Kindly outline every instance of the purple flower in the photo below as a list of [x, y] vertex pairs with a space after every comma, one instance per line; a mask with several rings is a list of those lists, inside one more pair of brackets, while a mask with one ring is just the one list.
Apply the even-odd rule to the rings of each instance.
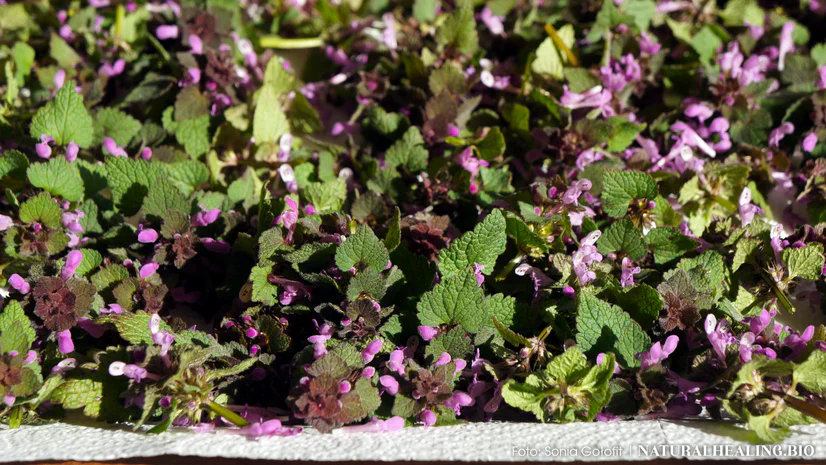
[[429, 341], [435, 337], [439, 334], [438, 328], [427, 326], [418, 326], [418, 330], [419, 334], [424, 341]]
[[397, 34], [395, 20], [392, 13], [385, 13], [382, 17], [385, 27], [382, 33], [382, 40], [389, 50], [394, 50], [398, 47]]
[[794, 49], [793, 37], [792, 34], [795, 28], [794, 22], [788, 21], [783, 26], [781, 32], [778, 61], [778, 70], [783, 71], [785, 64], [785, 56]]
[[599, 108], [602, 112], [604, 116], [612, 116], [614, 112], [607, 104], [613, 99], [611, 91], [607, 90], [603, 90], [603, 86], [596, 86], [580, 94], [569, 91], [567, 85], [563, 86], [564, 91], [563, 95], [560, 99], [560, 103], [564, 106], [570, 109], [589, 108]]
[[635, 285], [634, 284], [634, 275], [640, 273], [642, 269], [638, 266], [634, 267], [631, 266], [631, 261], [627, 256], [622, 259], [621, 265], [622, 269], [621, 274], [621, 285], [623, 288]]
[[751, 190], [746, 186], [741, 193], [739, 200], [739, 211], [741, 218], [741, 223], [744, 228], [753, 221], [755, 215], [760, 214], [761, 215], [765, 213], [757, 206], [751, 203], [752, 195]]
[[484, 270], [484, 265], [474, 262], [474, 273], [477, 283], [477, 285], [481, 287], [485, 280], [485, 278], [483, 274], [482, 273], [483, 268]]
[[446, 352], [443, 352], [439, 357], [433, 364], [433, 366], [440, 366], [444, 365], [448, 363], [452, 360], [450, 355]]
[[484, 23], [490, 33], [494, 35], [500, 35], [504, 33], [503, 17], [494, 15], [489, 7], [485, 7], [479, 15], [479, 19]]
[[162, 25], [158, 26], [155, 32], [156, 37], [160, 40], [164, 40], [177, 38], [179, 33], [179, 28], [174, 25]]
[[535, 299], [538, 295], [540, 287], [545, 287], [552, 284], [552, 280], [541, 270], [526, 263], [523, 263], [516, 267], [514, 271], [518, 276], [524, 276], [529, 273], [534, 285], [534, 297]]
[[326, 341], [330, 339], [334, 331], [334, 330], [329, 324], [325, 323], [320, 326], [314, 320], [314, 323], [319, 334], [311, 336], [306, 340], [314, 345], [314, 358], [318, 359], [324, 356], [327, 352], [325, 345]]
[[127, 154], [123, 148], [117, 145], [113, 138], [106, 137], [103, 141], [103, 145], [104, 149], [114, 156], [119, 157], [127, 157]]
[[628, 54], [622, 57], [621, 62], [613, 61], [612, 66], [604, 66], [600, 68], [601, 77], [604, 88], [612, 92], [620, 92], [628, 83], [640, 80], [642, 77], [641, 67], [632, 54]]
[[471, 179], [470, 192], [475, 194], [478, 190], [478, 186], [476, 183], [475, 179], [479, 172], [480, 168], [489, 166], [489, 162], [478, 158], [473, 155], [473, 148], [468, 147], [455, 157], [454, 161], [460, 165], [471, 174]]
[[824, 90], [822, 89], [826, 89], [826, 65], [824, 65], [820, 70], [820, 79], [818, 83], [817, 84], [819, 89]]
[[643, 352], [640, 360], [641, 362], [641, 369], [645, 370], [650, 367], [658, 364], [667, 359], [670, 354], [674, 352], [679, 342], [679, 337], [675, 335], [671, 335], [666, 340], [663, 346], [659, 341], [654, 343], [648, 352]]
[[207, 210], [205, 206], [199, 205], [201, 211], [197, 212], [193, 217], [191, 223], [192, 227], [202, 227], [207, 226], [212, 223], [216, 221], [219, 217], [221, 213], [221, 209], [219, 208]]
[[738, 341], [730, 332], [730, 328], [728, 320], [724, 318], [718, 323], [716, 318], [713, 314], [709, 313], [706, 318], [704, 325], [705, 332], [714, 352], [719, 360], [725, 363], [726, 357], [726, 348], [729, 345]]
[[26, 281], [18, 274], [15, 273], [9, 277], [8, 281], [12, 288], [13, 288], [23, 295], [25, 295], [29, 293], [31, 289], [31, 285]]
[[752, 360], [753, 354], [761, 354], [771, 359], [776, 359], [777, 355], [775, 351], [770, 348], [763, 348], [762, 346], [755, 344], [756, 338], [755, 334], [751, 332], [747, 332], [740, 338], [740, 358], [743, 363], [746, 363]]
[[284, 162], [277, 170], [288, 192], [293, 193], [298, 193], [298, 184], [296, 179], [294, 170], [292, 166]]
[[806, 152], [812, 152], [816, 146], [818, 142], [818, 138], [816, 133], [812, 132], [803, 139], [802, 145], [802, 149]]
[[160, 265], [154, 262], [150, 263], [144, 265], [140, 268], [139, 273], [140, 278], [146, 279], [154, 274], [158, 269]]
[[564, 204], [569, 205], [571, 204], [578, 205], [578, 200], [583, 192], [588, 191], [592, 188], [592, 182], [587, 179], [582, 179], [574, 182], [565, 192], [562, 197]]
[[203, 54], [203, 43], [201, 39], [198, 35], [192, 34], [188, 38], [188, 42], [191, 49], [191, 54]]
[[67, 41], [70, 41], [74, 39], [74, 35], [71, 26], [67, 24], [63, 24], [59, 29], [59, 36]]
[[124, 71], [125, 67], [125, 60], [121, 58], [121, 59], [116, 60], [114, 64], [104, 61], [100, 68], [98, 69], [98, 73], [106, 76], [110, 78], [114, 77], [120, 74]]
[[298, 204], [290, 197], [285, 197], [285, 209], [274, 221], [275, 224], [280, 224], [289, 230], [284, 242], [291, 243], [292, 239], [298, 219], [298, 211], [299, 213]]
[[469, 394], [459, 391], [455, 391], [451, 397], [443, 402], [443, 405], [454, 410], [458, 416], [461, 412], [461, 408], [474, 405], [475, 401]]
[[62, 69], [59, 69], [55, 74], [53, 81], [57, 90], [61, 89], [65, 83], [66, 73], [66, 71]]
[[375, 417], [365, 424], [347, 426], [340, 428], [341, 431], [348, 432], [384, 432], [401, 430], [405, 424], [405, 420], [399, 416], [394, 416], [386, 420], [382, 420]]
[[67, 358], [62, 360], [56, 365], [51, 369], [50, 373], [54, 374], [57, 373], [62, 374], [73, 369], [77, 367], [77, 362], [75, 358]]
[[361, 354], [364, 363], [370, 363], [373, 359], [376, 354], [380, 351], [383, 345], [383, 341], [380, 339], [375, 339], [369, 343], [363, 350]]
[[[709, 146], [703, 138], [690, 126], [683, 122], [679, 121], [671, 126], [671, 130], [680, 133], [678, 140], [678, 144], [675, 145], [675, 148], [684, 146], [691, 147], [697, 147], [709, 156], [713, 158], [716, 157], [717, 153], [713, 148]], [[672, 149], [673, 152], [676, 149]]]
[[59, 331], [55, 333], [55, 336], [58, 344], [58, 348], [61, 354], [68, 354], [74, 351], [74, 346], [70, 330], [65, 330], [63, 331]]
[[81, 233], [84, 231], [82, 226], [79, 222], [85, 215], [83, 211], [76, 209], [75, 212], [63, 212], [61, 217], [61, 221], [64, 226], [70, 231], [77, 233]]
[[137, 236], [138, 242], [143, 243], [153, 243], [157, 241], [159, 237], [158, 232], [154, 229], [150, 228], [146, 228], [139, 231]]
[[592, 263], [602, 261], [603, 257], [597, 250], [595, 244], [601, 235], [601, 231], [597, 230], [590, 233], [581, 241], [580, 248], [573, 254], [573, 269], [581, 285], [583, 285], [592, 280], [596, 279], [596, 274], [587, 267]]
[[236, 433], [252, 439], [268, 436], [293, 436], [302, 432], [303, 428], [299, 426], [293, 427], [283, 426], [280, 420], [276, 419], [272, 419], [267, 421], [252, 423], [239, 429], [238, 429]]
[[11, 228], [14, 224], [13, 220], [11, 217], [4, 215], [0, 214], [0, 231], [5, 231]]
[[161, 378], [156, 375], [151, 374], [144, 368], [134, 364], [127, 364], [121, 361], [117, 361], [111, 363], [108, 369], [109, 374], [112, 376], [125, 376], [135, 381], [136, 383], [140, 383], [144, 379], [156, 380]]
[[291, 133], [287, 133], [282, 135], [279, 139], [279, 152], [277, 158], [278, 162], [287, 162], [290, 158], [292, 146], [294, 141], [294, 137]]
[[813, 325], [810, 325], [800, 334], [793, 332], [786, 337], [783, 341], [783, 345], [791, 349], [791, 353], [786, 358], [787, 361], [793, 361], [805, 351], [807, 344], [813, 337], [815, 328]]
[[78, 155], [79, 149], [78, 145], [74, 141], [70, 141], [67, 146], [65, 153], [65, 157], [67, 161], [71, 162], [76, 160]]
[[641, 32], [640, 36], [638, 40], [641, 53], [649, 55], [654, 55], [659, 52], [662, 46], [659, 44], [652, 41], [651, 36], [645, 32]]
[[61, 279], [65, 281], [72, 277], [83, 259], [83, 255], [81, 251], [77, 250], [72, 250], [67, 256], [65, 263], [62, 268], [60, 274]]
[[51, 137], [43, 135], [41, 137], [41, 142], [36, 144], [36, 153], [40, 158], [49, 159], [52, 153], [52, 150], [50, 146]]
[[399, 384], [397, 380], [392, 376], [388, 375], [384, 375], [379, 378], [379, 383], [384, 387], [384, 391], [391, 395], [391, 396], [395, 396], [399, 391]]
[[702, 123], [713, 115], [714, 110], [705, 104], [697, 103], [688, 106], [684, 112], [685, 115], [691, 118], [695, 118]]
[[794, 132], [794, 125], [789, 122], [785, 122], [771, 132], [769, 138], [769, 147], [778, 147], [780, 142], [788, 135]]
[[201, 242], [205, 248], [209, 251], [214, 252], [220, 254], [228, 254], [232, 251], [232, 246], [224, 240], [217, 240], [213, 238], [206, 237], [201, 239]]
[[[597, 365], [602, 365], [602, 364], [605, 359], [605, 353], [599, 353], [596, 358], [596, 361]], [[621, 368], [619, 364], [615, 361], [614, 364], [614, 369], [612, 373], [617, 374], [621, 373]]]
[[284, 290], [279, 300], [282, 305], [289, 305], [294, 301], [302, 297], [311, 298], [311, 294], [309, 288], [300, 282], [274, 276], [269, 276], [269, 281], [282, 287]]
[[419, 414], [419, 418], [425, 426], [431, 426], [435, 424], [437, 419], [435, 413], [430, 410], [424, 410]]

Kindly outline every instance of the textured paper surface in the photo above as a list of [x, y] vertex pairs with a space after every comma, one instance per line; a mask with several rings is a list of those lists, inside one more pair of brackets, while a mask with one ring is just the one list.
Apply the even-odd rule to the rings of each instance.
[[[133, 433], [125, 426], [120, 429], [60, 424], [22, 427], [16, 430], [0, 429], [0, 462], [50, 460], [102, 460], [169, 455], [278, 460], [341, 461], [397, 461], [404, 460], [437, 461], [455, 460], [468, 461], [611, 461], [624, 460], [637, 461], [671, 456], [644, 456], [637, 447], [673, 445], [678, 458], [680, 445], [701, 446], [731, 446], [731, 453], [750, 444], [736, 440], [736, 436], [746, 434], [742, 429], [708, 421], [661, 421], [557, 424], [509, 423], [479, 423], [437, 428], [416, 427], [388, 433], [347, 433], [339, 431], [325, 435], [310, 430], [293, 437], [265, 438], [255, 441], [225, 432], [201, 434], [183, 430], [156, 435]], [[785, 459], [826, 459], [826, 425], [809, 425], [792, 428], [796, 432], [781, 445], [787, 449], [791, 445], [812, 445], [807, 454], [785, 455]], [[689, 459], [754, 460], [757, 456], [719, 455], [689, 456]], [[584, 456], [582, 451], [611, 448], [622, 447], [622, 455]], [[537, 456], [515, 456], [513, 447], [537, 449]], [[762, 459], [772, 458], [763, 451]], [[572, 448], [578, 450], [575, 457], [571, 452]]]

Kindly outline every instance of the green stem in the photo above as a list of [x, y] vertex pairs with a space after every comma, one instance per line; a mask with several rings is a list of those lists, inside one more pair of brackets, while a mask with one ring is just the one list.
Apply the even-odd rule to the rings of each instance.
[[783, 398], [786, 404], [802, 413], [818, 420], [826, 424], [826, 411], [805, 401], [779, 391], [767, 390], [769, 393]]
[[767, 272], [761, 269], [761, 275], [766, 283], [770, 286], [778, 301], [785, 310], [790, 314], [795, 312], [795, 309], [785, 292], [780, 289], [775, 282]]
[[170, 62], [170, 56], [161, 43], [151, 34], [147, 34], [145, 37], [149, 40], [150, 44], [160, 53], [162, 57], [165, 62]]
[[260, 38], [260, 46], [264, 48], [287, 49], [303, 49], [323, 47], [324, 41], [322, 37], [300, 38], [283, 38], [279, 36], [265, 36]]
[[720, 205], [724, 208], [732, 212], [734, 212], [738, 210], [737, 206], [732, 202], [724, 198], [717, 195], [712, 195], [712, 198]]
[[219, 415], [234, 425], [240, 427], [246, 426], [250, 424], [247, 420], [223, 406], [213, 401], [208, 402], [203, 405], [213, 412]]
[[494, 280], [499, 281], [506, 279], [509, 273], [525, 258], [525, 254], [519, 254], [507, 263], [503, 269], [498, 273], [496, 274]]
[[578, 59], [562, 40], [555, 28], [550, 24], [546, 22], [545, 27], [546, 33], [550, 36], [557, 48], [563, 51], [567, 57], [570, 63], [574, 67], [578, 67], [579, 63]]

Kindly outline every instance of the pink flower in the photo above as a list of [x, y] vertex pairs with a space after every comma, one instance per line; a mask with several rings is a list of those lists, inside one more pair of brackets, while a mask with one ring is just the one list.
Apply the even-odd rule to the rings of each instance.
[[65, 83], [66, 73], [66, 71], [62, 69], [59, 69], [55, 74], [53, 81], [57, 90], [61, 89]]
[[[812, 132], [803, 139], [802, 145], [802, 149], [806, 152], [812, 152], [816, 146], [818, 142], [818, 138], [816, 133]], [[826, 69], [826, 67], [823, 68]]]
[[66, 280], [70, 278], [74, 275], [75, 271], [83, 260], [83, 255], [81, 251], [77, 250], [72, 250], [67, 256], [65, 263], [62, 268], [60, 274], [61, 279]]
[[82, 210], [76, 209], [75, 212], [63, 212], [61, 217], [61, 221], [64, 226], [70, 231], [76, 233], [81, 233], [84, 231], [82, 225], [78, 222], [86, 216]]
[[584, 191], [588, 191], [592, 188], [592, 184], [590, 180], [586, 179], [580, 179], [582, 180], [575, 181], [572, 186], [568, 188], [562, 197], [564, 204], [569, 205], [571, 204], [578, 205], [578, 199]]
[[25, 295], [29, 293], [31, 289], [31, 285], [26, 281], [18, 274], [15, 273], [9, 277], [8, 281], [12, 288], [13, 288], [23, 295]]
[[193, 217], [191, 223], [192, 227], [202, 227], [207, 226], [215, 221], [219, 218], [221, 213], [221, 209], [219, 208], [207, 210], [205, 206], [199, 205], [201, 211], [197, 212]]
[[484, 267], [485, 266], [475, 262], [474, 265], [474, 273], [477, 283], [477, 285], [481, 287], [484, 282], [485, 278], [483, 274], [482, 273], [482, 269], [483, 271]]
[[658, 364], [667, 359], [670, 354], [674, 352], [679, 342], [679, 337], [675, 335], [671, 335], [666, 340], [665, 344], [661, 345], [659, 341], [652, 345], [651, 349], [648, 352], [644, 352], [641, 357], [641, 369], [644, 370], [650, 367]]
[[399, 391], [399, 384], [397, 380], [392, 376], [388, 375], [384, 375], [379, 378], [379, 383], [384, 387], [384, 391], [391, 395], [391, 396], [395, 396]]
[[140, 278], [145, 279], [153, 275], [158, 269], [160, 265], [154, 262], [150, 263], [144, 265], [140, 268], [139, 273]]
[[203, 43], [200, 37], [192, 33], [188, 38], [188, 42], [191, 49], [191, 54], [203, 54]]
[[425, 426], [431, 426], [435, 424], [437, 419], [435, 413], [430, 410], [425, 410], [420, 413], [419, 418]]
[[0, 231], [5, 231], [11, 228], [14, 224], [13, 220], [11, 217], [4, 215], [0, 214]]
[[789, 122], [785, 122], [771, 132], [769, 138], [769, 147], [778, 147], [780, 142], [788, 135], [794, 132], [794, 125]]
[[601, 236], [601, 232], [598, 230], [590, 233], [581, 241], [580, 248], [574, 254], [572, 259], [574, 271], [581, 285], [596, 279], [596, 274], [587, 267], [592, 263], [602, 261], [603, 257], [597, 250], [595, 243]]
[[595, 107], [605, 109], [607, 105], [612, 99], [612, 93], [608, 90], [603, 90], [603, 86], [596, 86], [580, 94], [569, 91], [567, 85], [563, 86], [564, 91], [563, 95], [560, 99], [560, 103], [564, 106], [570, 109], [588, 108]]
[[340, 431], [347, 432], [384, 432], [401, 430], [404, 426], [405, 422], [403, 418], [399, 416], [394, 416], [386, 420], [382, 420], [374, 417], [367, 424], [347, 426], [340, 428]]
[[137, 235], [138, 242], [143, 243], [153, 243], [157, 241], [159, 237], [158, 233], [155, 229], [147, 228], [142, 230], [138, 232], [138, 237]]
[[74, 351], [74, 346], [70, 330], [65, 330], [54, 333], [58, 344], [58, 348], [61, 354], [68, 354]]
[[621, 280], [621, 284], [623, 288], [635, 285], [634, 284], [634, 275], [640, 273], [642, 269], [638, 266], [634, 267], [631, 266], [631, 261], [628, 257], [624, 257], [621, 263], [622, 269]]
[[424, 341], [429, 341], [438, 335], [439, 333], [438, 329], [428, 326], [418, 326], [418, 330], [419, 334]]
[[302, 297], [311, 298], [309, 288], [300, 282], [274, 276], [271, 275], [268, 279], [271, 283], [281, 286], [284, 290], [279, 300], [282, 305], [289, 305], [294, 301]]
[[479, 15], [479, 19], [485, 24], [491, 34], [496, 35], [502, 35], [504, 31], [503, 17], [494, 15], [489, 7], [485, 7]]
[[390, 50], [394, 50], [398, 47], [397, 34], [395, 20], [392, 13], [386, 13], [382, 16], [382, 20], [386, 26], [382, 32], [382, 38], [383, 42]]
[[121, 59], [116, 60], [114, 64], [104, 61], [102, 66], [98, 69], [98, 73], [106, 76], [110, 78], [116, 76], [120, 74], [124, 71], [125, 67], [125, 60], [121, 58]]
[[459, 391], [455, 391], [451, 397], [443, 402], [443, 405], [454, 410], [457, 415], [461, 414], [460, 408], [474, 405], [475, 401], [469, 394]]
[[127, 157], [127, 154], [123, 148], [117, 145], [113, 138], [106, 137], [103, 141], [103, 145], [104, 149], [114, 156], [119, 157]]
[[162, 25], [157, 27], [155, 34], [158, 39], [161, 40], [173, 39], [178, 37], [179, 31], [178, 27], [174, 25]]
[[383, 341], [380, 339], [375, 339], [369, 343], [362, 352], [361, 355], [364, 363], [368, 363], [372, 361], [374, 357], [381, 349], [383, 345]]
[[751, 190], [746, 186], [741, 193], [739, 200], [739, 211], [741, 218], [741, 223], [744, 228], [753, 221], [755, 215], [758, 214], [762, 215], [764, 212], [757, 206], [751, 203], [752, 195]]
[[36, 153], [40, 158], [49, 159], [52, 153], [52, 150], [50, 146], [51, 141], [51, 137], [43, 135], [41, 135], [41, 142], [36, 144]]
[[780, 39], [778, 69], [783, 72], [784, 68], [786, 55], [794, 49], [793, 37], [792, 34], [795, 28], [794, 22], [788, 21], [782, 27]]
[[79, 149], [78, 145], [74, 141], [70, 141], [66, 148], [65, 156], [66, 160], [70, 162], [75, 161], [78, 155]]

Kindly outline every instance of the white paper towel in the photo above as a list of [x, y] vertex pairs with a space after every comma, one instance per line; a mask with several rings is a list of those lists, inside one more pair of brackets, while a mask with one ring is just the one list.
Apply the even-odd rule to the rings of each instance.
[[478, 423], [436, 428], [415, 427], [387, 433], [346, 433], [341, 431], [324, 435], [310, 429], [296, 436], [265, 438], [255, 441], [223, 431], [215, 433], [198, 433], [182, 430], [156, 435], [134, 433], [126, 426], [105, 427], [57, 423], [24, 427], [14, 430], [0, 429], [0, 461], [77, 460], [106, 460], [167, 455], [255, 459], [323, 461], [396, 461], [407, 460], [430, 461], [592, 461], [643, 460], [678, 457], [702, 460], [752, 460], [756, 458], [826, 459], [826, 424], [794, 427], [794, 434], [780, 445], [761, 448], [739, 440], [747, 432], [730, 424], [707, 421], [658, 421], [556, 424], [514, 423]]

